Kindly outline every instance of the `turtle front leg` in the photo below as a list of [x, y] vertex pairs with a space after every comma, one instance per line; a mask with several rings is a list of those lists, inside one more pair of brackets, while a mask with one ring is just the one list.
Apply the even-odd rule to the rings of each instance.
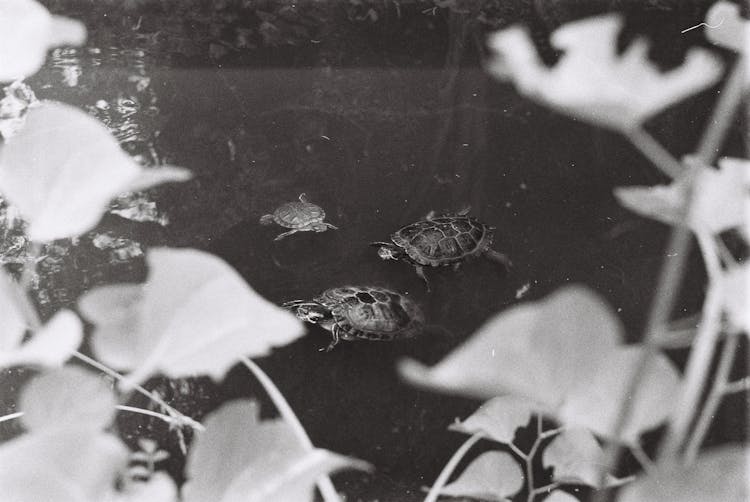
[[429, 281], [425, 273], [424, 268], [422, 265], [415, 265], [415, 269], [417, 274], [424, 282], [426, 286], [427, 291], [430, 292], [431, 290]]
[[331, 330], [331, 332], [333, 339], [327, 347], [322, 347], [318, 350], [322, 352], [323, 351], [327, 353], [333, 350], [336, 345], [340, 342], [340, 336], [339, 329], [338, 325], [334, 324]]
[[279, 241], [286, 237], [295, 233], [299, 231], [298, 229], [293, 229], [291, 230], [280, 234], [273, 240], [275, 241]]
[[325, 221], [325, 225], [330, 229], [336, 230], [340, 229], [338, 227], [326, 222]]
[[503, 254], [491, 249], [487, 250], [484, 254], [488, 259], [500, 264], [508, 271], [513, 266], [511, 261], [507, 255]]

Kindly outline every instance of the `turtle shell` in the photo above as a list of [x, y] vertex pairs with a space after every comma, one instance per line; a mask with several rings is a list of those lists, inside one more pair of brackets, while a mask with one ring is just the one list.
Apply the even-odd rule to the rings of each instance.
[[334, 323], [340, 330], [341, 337], [346, 340], [362, 339], [386, 341], [411, 337], [419, 333], [424, 323], [424, 315], [415, 302], [396, 292], [384, 288], [374, 287], [347, 286], [326, 290], [316, 301], [330, 308]]
[[293, 229], [305, 227], [311, 223], [322, 222], [325, 218], [325, 213], [322, 208], [312, 203], [299, 201], [295, 201], [286, 203], [278, 207], [273, 214], [274, 221], [280, 226]]
[[404, 227], [391, 235], [391, 241], [405, 251], [410, 259], [420, 265], [439, 266], [449, 265], [480, 254], [486, 251], [492, 245], [493, 233], [491, 228], [472, 217], [458, 215], [456, 216], [443, 216], [417, 222]]

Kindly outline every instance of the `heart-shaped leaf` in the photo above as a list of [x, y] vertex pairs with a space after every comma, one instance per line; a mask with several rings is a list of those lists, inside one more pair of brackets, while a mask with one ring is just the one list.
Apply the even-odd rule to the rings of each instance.
[[473, 414], [464, 421], [451, 425], [449, 429], [472, 435], [481, 432], [488, 438], [504, 444], [512, 443], [516, 429], [528, 424], [535, 408], [534, 404], [525, 399], [514, 396], [501, 396], [490, 400], [485, 403]]
[[697, 232], [704, 231], [716, 234], [735, 227], [743, 228], [746, 222], [748, 204], [750, 204], [750, 161], [737, 158], [723, 158], [718, 161], [719, 169], [700, 167], [693, 181], [693, 198], [689, 213], [685, 215], [689, 184], [686, 179], [679, 179], [668, 185], [659, 185], [651, 187], [620, 187], [615, 189], [614, 193], [622, 205], [639, 214], [672, 225], [682, 224], [685, 220], [688, 226]]
[[69, 310], [59, 312], [28, 341], [14, 347], [10, 347], [6, 350], [0, 351], [0, 368], [15, 365], [27, 365], [58, 366], [67, 361], [80, 344], [83, 336], [81, 320]]
[[721, 77], [722, 63], [706, 50], [694, 48], [689, 51], [681, 67], [662, 73], [647, 57], [649, 46], [643, 39], [636, 39], [622, 54], [618, 54], [617, 39], [622, 27], [622, 16], [608, 14], [567, 23], [553, 32], [550, 38], [554, 47], [565, 52], [552, 68], [543, 63], [527, 31], [515, 26], [497, 32], [490, 37], [489, 43], [497, 58], [489, 64], [488, 70], [498, 78], [512, 81], [520, 93], [561, 112], [597, 125], [625, 131], [630, 130], [667, 107], [713, 84]]
[[648, 385], [638, 390], [636, 398], [627, 395], [628, 385], [646, 348], [638, 345], [620, 346], [622, 329], [619, 321], [599, 297], [582, 287], [567, 287], [538, 302], [519, 305], [499, 314], [436, 366], [428, 368], [414, 361], [403, 361], [400, 367], [401, 374], [412, 383], [441, 391], [482, 398], [512, 394], [534, 403], [536, 412], [550, 415], [567, 425], [587, 428], [605, 437], [613, 435], [622, 403], [630, 400], [631, 416], [619, 439], [627, 442], [634, 441], [640, 433], [661, 423], [669, 414], [673, 397], [679, 382], [678, 373], [662, 354], [650, 354], [643, 379]]
[[77, 108], [54, 102], [43, 102], [27, 112], [25, 126], [14, 135], [13, 141], [0, 147], [0, 189], [9, 202], [17, 208], [28, 223], [28, 235], [32, 240], [42, 242], [79, 235], [94, 227], [106, 210], [110, 200], [124, 192], [143, 189], [169, 181], [183, 181], [189, 179], [189, 173], [182, 168], [166, 167], [155, 169], [144, 169], [124, 152], [102, 123]]
[[47, 371], [33, 378], [23, 389], [20, 399], [20, 408], [24, 413], [21, 419], [26, 428], [33, 431], [54, 428], [67, 428], [83, 425], [100, 430], [111, 424], [115, 414], [116, 399], [109, 385], [100, 377], [80, 368], [72, 366], [65, 366], [63, 368]]
[[[586, 429], [577, 428], [564, 430], [553, 439], [545, 449], [542, 456], [544, 467], [554, 469], [553, 479], [561, 483], [584, 484], [595, 488], [599, 487], [599, 469], [604, 461], [603, 451], [594, 436]], [[615, 481], [612, 477], [608, 476], [610, 480]]]
[[469, 497], [485, 501], [500, 502], [509, 501], [510, 497], [519, 491], [523, 486], [525, 478], [522, 470], [517, 461], [508, 453], [495, 451], [490, 451], [481, 454], [472, 461], [454, 482], [450, 483], [440, 490], [441, 495], [456, 497]]
[[291, 314], [267, 301], [251, 289], [232, 267], [217, 257], [201, 251], [189, 249], [155, 248], [146, 253], [150, 273], [142, 288], [131, 284], [98, 288], [83, 296], [79, 304], [83, 315], [97, 325], [92, 342], [94, 352], [105, 364], [134, 371], [129, 377], [131, 382], [141, 382], [159, 371], [170, 377], [179, 378], [204, 373], [217, 380], [242, 356], [256, 357], [268, 354], [273, 347], [289, 343], [304, 333], [301, 323]]
[[48, 430], [25, 434], [0, 445], [0, 490], [3, 502], [61, 501], [70, 502], [101, 502], [112, 489], [119, 473], [125, 466], [127, 459], [127, 449], [117, 437], [85, 427]]
[[750, 472], [750, 449], [745, 445], [733, 445], [715, 449], [702, 454], [695, 462], [688, 466], [674, 466], [658, 469], [653, 474], [640, 478], [624, 487], [617, 502], [704, 502], [708, 501], [735, 502], [745, 502], [750, 499], [750, 484], [747, 477]]
[[21, 79], [36, 73], [43, 64], [49, 49], [61, 45], [81, 45], [86, 39], [86, 30], [81, 22], [58, 16], [53, 16], [39, 3], [33, 0], [3, 0], [0, 4], [0, 82]]
[[278, 501], [312, 501], [315, 479], [325, 473], [344, 467], [368, 468], [367, 464], [317, 449], [310, 450], [300, 444], [289, 425], [281, 420], [260, 420], [256, 402], [248, 400], [238, 400], [224, 404], [204, 421], [206, 430], [198, 436], [188, 457], [186, 469], [188, 480], [183, 489], [184, 502], [201, 502], [212, 500], [224, 502]]

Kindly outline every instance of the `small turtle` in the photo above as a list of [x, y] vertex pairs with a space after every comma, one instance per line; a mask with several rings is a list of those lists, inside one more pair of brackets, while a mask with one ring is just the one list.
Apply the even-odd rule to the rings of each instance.
[[401, 228], [390, 236], [392, 242], [377, 242], [370, 244], [379, 247], [378, 256], [382, 259], [402, 260], [415, 266], [418, 276], [424, 280], [429, 291], [429, 283], [424, 271], [425, 265], [434, 267], [451, 265], [457, 270], [463, 260], [479, 256], [484, 256], [509, 268], [511, 263], [507, 256], [490, 248], [493, 241], [493, 228], [468, 215], [469, 209], [454, 214], [446, 214], [436, 217], [434, 212], [430, 212], [424, 219]]
[[323, 232], [330, 228], [335, 229], [339, 228], [324, 221], [325, 217], [325, 211], [320, 207], [308, 201], [307, 196], [303, 193], [299, 195], [299, 201], [290, 202], [283, 204], [276, 209], [273, 214], [269, 214], [263, 215], [260, 219], [260, 223], [264, 225], [269, 225], [275, 223], [283, 227], [292, 229], [288, 231], [280, 234], [273, 240], [280, 240], [296, 232], [307, 231]]
[[398, 293], [385, 288], [370, 286], [347, 286], [328, 289], [311, 301], [297, 300], [288, 302], [282, 305], [289, 309], [299, 318], [307, 322], [319, 325], [332, 333], [333, 341], [326, 347], [319, 350], [331, 351], [342, 340], [368, 340], [387, 341], [412, 337], [418, 334], [424, 326], [424, 317], [420, 308], [410, 299]]

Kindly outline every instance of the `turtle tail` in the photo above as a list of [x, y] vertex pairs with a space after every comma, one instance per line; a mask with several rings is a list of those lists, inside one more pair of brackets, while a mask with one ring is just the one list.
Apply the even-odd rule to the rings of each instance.
[[259, 219], [260, 224], [265, 225], [269, 225], [273, 223], [274, 219], [273, 215], [269, 214], [268, 214], [261, 216], [260, 221]]

